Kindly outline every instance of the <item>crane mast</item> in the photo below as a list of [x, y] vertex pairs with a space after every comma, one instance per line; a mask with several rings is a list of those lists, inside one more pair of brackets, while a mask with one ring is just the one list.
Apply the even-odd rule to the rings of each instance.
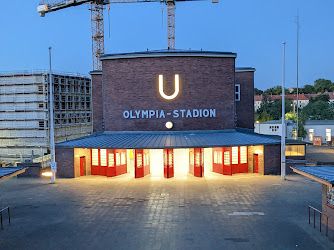
[[[133, 3], [156, 2], [165, 3], [167, 7], [167, 42], [169, 50], [175, 50], [175, 1], [193, 1], [191, 0], [43, 0], [37, 8], [38, 13], [42, 18], [47, 13], [55, 11], [74, 6], [76, 6], [87, 3], [91, 3], [91, 20], [92, 42], [92, 48], [93, 70], [102, 70], [102, 64], [98, 57], [104, 54], [104, 24], [103, 13], [104, 5], [108, 4], [125, 3]], [[212, 3], [218, 3], [218, 0], [212, 0]]]

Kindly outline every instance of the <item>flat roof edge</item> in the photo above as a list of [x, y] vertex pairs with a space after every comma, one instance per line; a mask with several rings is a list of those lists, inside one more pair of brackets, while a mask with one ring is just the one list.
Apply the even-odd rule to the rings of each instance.
[[255, 68], [249, 67], [236, 67], [235, 70], [235, 72], [254, 72], [257, 70]]
[[166, 57], [206, 57], [227, 58], [236, 58], [237, 54], [236, 53], [228, 52], [221, 52], [201, 51], [165, 51], [161, 52], [141, 52], [129, 53], [109, 54], [101, 55], [100, 60], [108, 60], [121, 59], [142, 58]]

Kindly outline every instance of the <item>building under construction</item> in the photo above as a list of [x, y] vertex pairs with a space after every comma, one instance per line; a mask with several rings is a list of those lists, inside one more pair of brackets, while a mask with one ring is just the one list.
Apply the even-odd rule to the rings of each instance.
[[[45, 71], [37, 72], [16, 72], [0, 74], [0, 161], [3, 163], [10, 163], [21, 162], [25, 160], [40, 157], [49, 153], [49, 82], [49, 74]], [[60, 142], [91, 134], [92, 129], [91, 79], [87, 77], [79, 75], [63, 74], [53, 74], [54, 112], [55, 142]]]

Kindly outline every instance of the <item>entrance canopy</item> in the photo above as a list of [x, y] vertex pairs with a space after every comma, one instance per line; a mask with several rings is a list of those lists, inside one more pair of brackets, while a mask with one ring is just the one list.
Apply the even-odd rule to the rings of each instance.
[[280, 139], [274, 138], [271, 136], [255, 134], [255, 133], [240, 132], [235, 130], [203, 130], [199, 131], [152, 131], [114, 132], [108, 131], [95, 133], [92, 135], [56, 144], [57, 147], [82, 148], [94, 148], [117, 149], [157, 149], [180, 148], [199, 148], [220, 147], [241, 146], [264, 145], [272, 145], [280, 143]]
[[21, 167], [4, 167], [6, 168], [0, 167], [0, 181], [2, 181], [9, 178], [13, 177], [24, 172], [25, 172], [25, 168]]
[[316, 166], [295, 166], [291, 167], [293, 170], [295, 172], [302, 175], [315, 180], [328, 186], [333, 187], [334, 187], [334, 166], [332, 165], [320, 165]]

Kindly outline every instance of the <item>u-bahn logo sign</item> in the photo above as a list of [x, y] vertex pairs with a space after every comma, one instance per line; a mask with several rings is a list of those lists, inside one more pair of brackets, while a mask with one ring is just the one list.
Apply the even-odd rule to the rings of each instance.
[[175, 74], [175, 82], [174, 87], [175, 89], [173, 94], [171, 95], [166, 95], [164, 92], [163, 75], [159, 75], [159, 92], [161, 96], [165, 99], [170, 100], [174, 99], [179, 93], [180, 88], [179, 83], [179, 75], [177, 74]]
[[[143, 110], [139, 109], [135, 110], [127, 110], [123, 111], [123, 117], [126, 119], [148, 119], [179, 118], [213, 118], [217, 117], [215, 108], [196, 108], [194, 109], [185, 109], [163, 110], [159, 110], [149, 109]], [[159, 92], [162, 97], [167, 100], [172, 100], [178, 96], [180, 91], [179, 75], [175, 73], [174, 93], [171, 95], [165, 95], [164, 90], [163, 75], [159, 75]]]

